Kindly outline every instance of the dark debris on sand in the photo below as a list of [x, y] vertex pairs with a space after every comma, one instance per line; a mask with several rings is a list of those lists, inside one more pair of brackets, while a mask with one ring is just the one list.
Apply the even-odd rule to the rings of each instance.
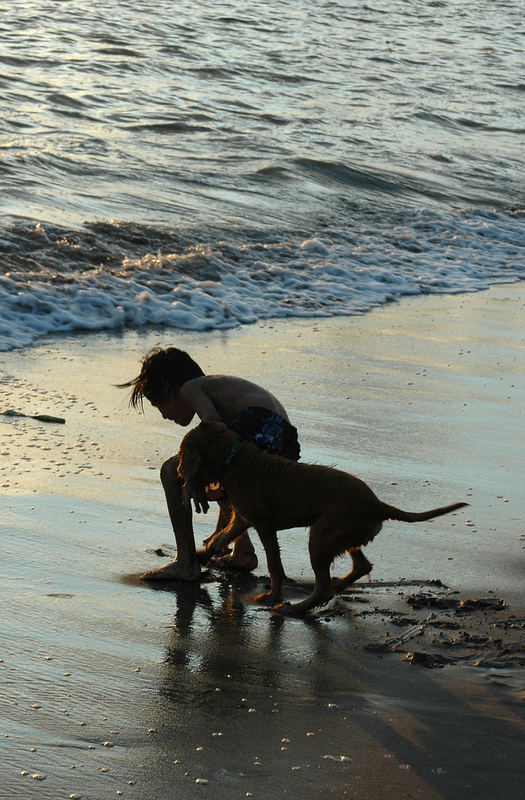
[[401, 581], [396, 583], [384, 583], [372, 582], [354, 587], [353, 593], [346, 593], [334, 603], [334, 607], [328, 611], [328, 615], [352, 615], [382, 621], [382, 630], [377, 639], [368, 643], [364, 648], [381, 656], [388, 653], [400, 655], [411, 665], [429, 668], [442, 668], [448, 665], [465, 665], [493, 670], [516, 670], [525, 678], [525, 614], [513, 612], [502, 597], [464, 597], [437, 581], [421, 581], [413, 583]]

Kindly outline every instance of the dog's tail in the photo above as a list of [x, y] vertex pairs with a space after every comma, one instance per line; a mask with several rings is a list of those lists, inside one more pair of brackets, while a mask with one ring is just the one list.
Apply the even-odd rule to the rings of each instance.
[[446, 514], [463, 507], [468, 506], [468, 503], [462, 502], [457, 503], [437, 508], [424, 512], [408, 512], [390, 505], [383, 503], [384, 520], [388, 519], [408, 522], [410, 523], [424, 521]]

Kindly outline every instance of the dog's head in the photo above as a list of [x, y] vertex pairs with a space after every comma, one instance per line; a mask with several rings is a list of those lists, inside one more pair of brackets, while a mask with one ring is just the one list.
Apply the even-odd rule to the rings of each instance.
[[207, 421], [201, 423], [184, 437], [180, 445], [179, 454], [178, 474], [188, 486], [197, 484], [206, 485], [220, 478], [228, 453], [238, 436], [222, 423]]

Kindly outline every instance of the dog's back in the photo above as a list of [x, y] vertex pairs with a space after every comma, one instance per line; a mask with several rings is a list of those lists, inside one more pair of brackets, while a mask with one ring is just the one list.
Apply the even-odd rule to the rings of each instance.
[[290, 461], [279, 456], [266, 454], [250, 443], [241, 443], [222, 479], [230, 502], [257, 528], [256, 520], [263, 519], [272, 524], [277, 531], [295, 527], [309, 526], [329, 509], [339, 515], [347, 512], [354, 518], [362, 514], [383, 520], [383, 505], [366, 483], [354, 476], [332, 467]]

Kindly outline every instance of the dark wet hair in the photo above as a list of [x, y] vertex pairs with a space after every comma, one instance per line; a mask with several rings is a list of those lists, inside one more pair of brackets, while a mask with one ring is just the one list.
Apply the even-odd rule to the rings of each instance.
[[155, 349], [147, 353], [141, 360], [142, 368], [138, 377], [124, 384], [120, 384], [119, 388], [133, 387], [130, 398], [130, 405], [134, 408], [143, 408], [143, 397], [156, 404], [166, 400], [170, 393], [178, 391], [185, 382], [194, 378], [205, 375], [198, 364], [184, 351], [171, 347], [166, 349]]

